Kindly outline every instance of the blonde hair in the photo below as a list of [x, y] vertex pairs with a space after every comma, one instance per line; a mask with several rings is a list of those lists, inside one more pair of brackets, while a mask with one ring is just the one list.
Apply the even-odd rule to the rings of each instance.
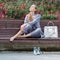
[[[29, 15], [28, 13], [29, 17], [28, 15], [28, 22], [31, 22], [34, 18], [34, 14], [36, 13], [32, 13], [32, 15], [29, 11]], [[34, 5], [30, 5], [35, 7], [36, 10], [37, 8], [37, 6], [33, 4]]]

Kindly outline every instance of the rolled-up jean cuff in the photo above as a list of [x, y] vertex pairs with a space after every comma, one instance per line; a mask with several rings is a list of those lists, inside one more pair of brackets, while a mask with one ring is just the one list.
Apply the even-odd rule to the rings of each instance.
[[30, 33], [29, 34], [33, 37], [37, 37], [41, 36], [40, 33], [40, 29], [38, 28]]

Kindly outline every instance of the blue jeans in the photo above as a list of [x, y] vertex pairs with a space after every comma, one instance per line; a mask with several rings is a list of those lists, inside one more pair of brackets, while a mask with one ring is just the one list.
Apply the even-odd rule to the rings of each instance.
[[24, 29], [23, 33], [25, 34], [29, 34], [28, 33], [32, 36], [30, 37], [41, 37], [41, 35], [44, 35], [41, 29], [39, 28], [35, 28], [37, 29], [33, 30], [32, 26], [28, 24], [28, 25], [25, 26]]

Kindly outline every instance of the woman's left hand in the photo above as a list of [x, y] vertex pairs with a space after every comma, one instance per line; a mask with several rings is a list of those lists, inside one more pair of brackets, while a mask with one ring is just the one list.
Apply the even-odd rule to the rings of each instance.
[[23, 31], [24, 27], [29, 23], [24, 23], [26, 24], [21, 25], [20, 29]]

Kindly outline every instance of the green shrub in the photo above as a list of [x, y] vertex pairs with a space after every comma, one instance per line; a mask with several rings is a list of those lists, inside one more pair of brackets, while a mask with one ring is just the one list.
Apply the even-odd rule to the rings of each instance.
[[48, 14], [46, 15], [45, 13], [42, 17], [42, 19], [45, 19], [56, 20], [57, 18], [58, 17], [53, 14]]

